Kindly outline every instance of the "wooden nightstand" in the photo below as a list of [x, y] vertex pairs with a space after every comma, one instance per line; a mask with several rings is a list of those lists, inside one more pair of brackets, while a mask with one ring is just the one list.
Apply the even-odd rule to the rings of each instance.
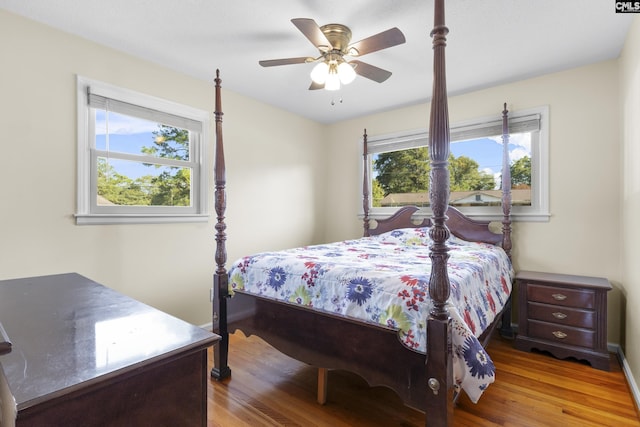
[[580, 360], [588, 361], [592, 367], [603, 370], [609, 370], [609, 354], [607, 348], [607, 292], [613, 288], [607, 279], [602, 278], [526, 271], [521, 271], [515, 276], [518, 289], [519, 324], [515, 345], [518, 350], [528, 351], [535, 349], [546, 351], [559, 358], [573, 357]]

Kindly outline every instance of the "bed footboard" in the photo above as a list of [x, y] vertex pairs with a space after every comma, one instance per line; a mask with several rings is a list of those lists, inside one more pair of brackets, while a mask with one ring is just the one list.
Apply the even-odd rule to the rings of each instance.
[[[236, 292], [229, 301], [230, 313], [244, 313], [241, 317], [232, 317], [229, 321], [229, 332], [240, 330], [246, 335], [257, 335], [284, 354], [313, 366], [324, 368], [344, 370], [358, 374], [371, 386], [386, 386], [395, 391], [407, 405], [425, 411], [426, 377], [424, 373], [424, 355], [407, 349], [400, 341], [396, 330], [382, 326], [364, 324], [342, 316], [311, 311], [301, 307]], [[304, 324], [304, 328], [296, 327]]]
[[[239, 330], [247, 336], [256, 335], [281, 352], [297, 360], [322, 369], [340, 369], [358, 374], [371, 386], [384, 386], [394, 390], [407, 406], [430, 413], [437, 410], [426, 408], [428, 384], [425, 372], [425, 355], [408, 349], [399, 340], [397, 330], [379, 325], [369, 325], [335, 314], [313, 312], [302, 307], [239, 292], [228, 300], [230, 314], [228, 328], [230, 334]], [[487, 344], [493, 332], [500, 323], [500, 315], [479, 339], [483, 346]], [[453, 388], [446, 393], [453, 404]], [[318, 401], [323, 404], [321, 391], [318, 396]], [[448, 362], [441, 357], [440, 363]], [[444, 390], [439, 397], [443, 398]]]

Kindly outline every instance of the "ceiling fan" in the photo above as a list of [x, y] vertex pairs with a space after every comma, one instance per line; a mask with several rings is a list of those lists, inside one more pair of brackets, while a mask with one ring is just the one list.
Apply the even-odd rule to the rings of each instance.
[[314, 45], [320, 53], [319, 57], [299, 57], [258, 61], [261, 66], [266, 67], [305, 63], [318, 62], [311, 72], [312, 83], [309, 89], [313, 90], [317, 89], [338, 90], [341, 84], [347, 84], [354, 80], [357, 74], [374, 81], [381, 83], [388, 79], [392, 73], [356, 59], [346, 59], [345, 57], [357, 57], [401, 44], [406, 41], [403, 33], [395, 27], [351, 44], [352, 31], [346, 26], [341, 24], [330, 24], [319, 26], [313, 19], [299, 18], [290, 20]]

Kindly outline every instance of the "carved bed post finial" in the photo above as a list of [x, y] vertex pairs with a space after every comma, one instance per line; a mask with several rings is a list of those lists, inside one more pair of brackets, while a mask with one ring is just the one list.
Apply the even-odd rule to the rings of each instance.
[[369, 201], [369, 197], [370, 191], [369, 192], [368, 169], [368, 147], [367, 132], [365, 127], [363, 137], [363, 207], [364, 215], [363, 219], [364, 237], [370, 237]]
[[509, 137], [508, 114], [507, 105], [505, 102], [502, 116], [503, 120], [503, 129], [502, 136], [503, 148], [502, 171], [502, 178], [501, 182], [502, 192], [502, 208], [503, 212], [502, 229], [503, 239], [502, 246], [510, 259], [512, 246], [511, 237], [511, 220], [510, 213], [512, 201], [511, 190], [511, 175], [509, 153]]
[[214, 275], [214, 287], [213, 318], [214, 332], [221, 336], [221, 340], [214, 348], [214, 365], [211, 372], [212, 377], [219, 380], [229, 377], [231, 372], [228, 366], [228, 358], [229, 338], [227, 322], [228, 274], [225, 266], [227, 258], [226, 245], [226, 226], [225, 222], [226, 198], [225, 188], [226, 184], [226, 176], [222, 128], [221, 83], [219, 68], [216, 72], [215, 85], [215, 154], [214, 169], [215, 189], [214, 200], [216, 215], [215, 235], [216, 244], [215, 257], [216, 269]]

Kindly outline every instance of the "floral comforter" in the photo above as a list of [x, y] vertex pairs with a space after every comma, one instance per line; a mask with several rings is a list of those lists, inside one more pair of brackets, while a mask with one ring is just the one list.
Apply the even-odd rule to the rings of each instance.
[[[431, 307], [428, 291], [431, 263], [429, 256], [430, 239], [427, 228], [408, 228], [389, 232], [376, 236], [274, 252], [266, 252], [243, 258], [234, 263], [229, 272], [230, 292], [240, 291], [308, 307], [312, 309], [339, 314], [367, 322], [386, 325], [397, 329], [400, 341], [410, 350], [426, 353], [426, 320]], [[451, 294], [448, 306], [453, 321], [454, 375], [456, 387], [464, 389], [473, 402], [477, 402], [484, 390], [495, 378], [495, 369], [492, 361], [477, 339], [502, 309], [510, 295], [513, 272], [510, 260], [501, 248], [488, 244], [463, 241], [453, 236], [448, 240], [449, 254], [448, 269], [451, 286]]]

